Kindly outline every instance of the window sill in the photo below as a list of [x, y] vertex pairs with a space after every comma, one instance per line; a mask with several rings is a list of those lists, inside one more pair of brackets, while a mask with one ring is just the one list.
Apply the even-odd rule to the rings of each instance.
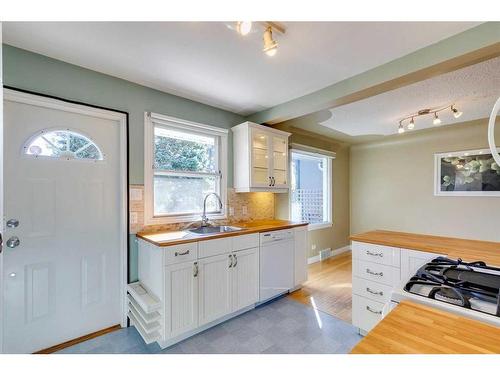
[[324, 222], [326, 223], [321, 223], [309, 224], [308, 227], [308, 231], [312, 231], [322, 229], [328, 228], [332, 227], [332, 222]]

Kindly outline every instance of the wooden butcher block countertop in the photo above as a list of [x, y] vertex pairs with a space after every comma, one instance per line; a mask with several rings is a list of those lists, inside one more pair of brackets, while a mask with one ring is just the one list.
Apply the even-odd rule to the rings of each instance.
[[402, 301], [352, 349], [351, 354], [479, 354], [483, 353], [494, 354], [500, 354], [500, 327], [491, 325], [409, 301]]
[[199, 236], [199, 235], [190, 234], [186, 231], [171, 231], [141, 232], [136, 234], [137, 237], [152, 243], [157, 246], [166, 246], [210, 240], [211, 239], [227, 237], [278, 230], [294, 228], [295, 227], [308, 225], [308, 223], [287, 221], [283, 220], [258, 220], [260, 221], [239, 222], [224, 224], [244, 228], [243, 230]]
[[456, 259], [460, 258], [466, 261], [484, 261], [486, 264], [500, 266], [500, 242], [495, 242], [483, 241], [446, 237], [399, 232], [380, 230], [375, 230], [351, 236], [350, 239], [354, 241], [390, 246], [408, 249], [417, 250], [445, 255], [452, 259]]

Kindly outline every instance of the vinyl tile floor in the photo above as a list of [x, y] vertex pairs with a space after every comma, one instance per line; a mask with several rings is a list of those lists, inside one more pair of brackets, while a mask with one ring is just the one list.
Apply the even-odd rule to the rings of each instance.
[[349, 352], [361, 338], [353, 326], [341, 320], [303, 304], [295, 301], [288, 297], [284, 297], [266, 304], [239, 316], [227, 321], [163, 350], [156, 343], [146, 345], [134, 327], [124, 328], [62, 350], [57, 353], [63, 354], [222, 354], [344, 354]]

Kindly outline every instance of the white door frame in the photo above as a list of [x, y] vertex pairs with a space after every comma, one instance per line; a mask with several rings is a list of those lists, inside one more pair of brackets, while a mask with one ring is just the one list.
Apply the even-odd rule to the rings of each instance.
[[[121, 268], [120, 273], [120, 291], [122, 308], [121, 327], [127, 326], [127, 317], [126, 288], [128, 281], [128, 144], [127, 140], [128, 126], [128, 113], [115, 111], [84, 104], [46, 96], [5, 88], [3, 91], [4, 100], [32, 105], [45, 108], [55, 109], [67, 112], [86, 115], [103, 119], [118, 121], [120, 128], [120, 154], [119, 158], [120, 162], [120, 194], [121, 192], [120, 206], [121, 210], [120, 215], [120, 264]], [[0, 348], [2, 348], [3, 334], [0, 338]], [[0, 297], [3, 301], [3, 290], [0, 290]], [[3, 191], [0, 186], [0, 193]]]
[[[3, 241], [4, 229], [3, 198], [3, 187], [4, 183], [3, 168], [3, 88], [3, 77], [2, 54], [2, 48], [0, 48], [0, 233]], [[3, 353], [3, 250], [0, 254], [0, 354]], [[2, 23], [0, 23], [0, 47], [2, 46]], [[0, 246], [4, 246], [1, 243]]]

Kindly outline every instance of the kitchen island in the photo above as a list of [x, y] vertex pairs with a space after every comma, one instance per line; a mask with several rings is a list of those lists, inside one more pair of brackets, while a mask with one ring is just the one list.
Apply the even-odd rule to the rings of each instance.
[[[498, 283], [493, 275], [489, 281], [474, 276], [471, 280], [479, 281], [474, 287], [475, 295], [470, 295], [468, 290], [462, 291], [468, 285], [455, 285], [453, 279], [465, 281], [472, 276], [466, 274], [470, 265], [461, 267], [463, 275], [458, 276], [453, 274], [458, 259], [468, 262], [486, 262], [475, 264], [485, 272], [497, 275], [500, 264], [500, 243], [429, 235], [379, 230], [375, 230], [351, 236], [353, 256], [353, 323], [366, 337], [353, 349], [351, 353], [422, 353], [500, 353], [500, 325], [494, 311], [495, 305], [494, 300], [481, 293], [481, 304], [477, 300], [480, 291], [495, 292], [481, 288], [486, 282], [490, 287]], [[438, 294], [431, 298], [431, 289], [442, 288], [435, 292], [448, 297], [448, 301], [464, 299], [464, 307], [451, 303], [436, 301]], [[431, 271], [436, 273], [430, 276], [428, 270], [420, 268], [432, 261]], [[406, 288], [411, 277], [413, 281], [411, 294]], [[443, 273], [449, 269], [451, 279], [447, 280]], [[428, 280], [428, 274], [432, 281], [430, 286], [424, 286]], [[466, 308], [467, 301], [473, 305], [474, 309]], [[450, 258], [442, 260], [436, 260], [439, 256]], [[445, 293], [454, 287], [455, 293]], [[386, 316], [387, 309], [394, 307]], [[419, 269], [419, 277], [414, 277]], [[469, 301], [476, 298], [475, 302]]]
[[351, 354], [500, 354], [500, 328], [441, 310], [408, 301], [403, 301], [395, 308], [381, 321], [352, 349]]
[[500, 266], [500, 242], [474, 240], [439, 236], [381, 230], [374, 230], [350, 236], [352, 241], [388, 246], [444, 255], [452, 259], [456, 259], [460, 258], [469, 262], [481, 260], [492, 266]]

